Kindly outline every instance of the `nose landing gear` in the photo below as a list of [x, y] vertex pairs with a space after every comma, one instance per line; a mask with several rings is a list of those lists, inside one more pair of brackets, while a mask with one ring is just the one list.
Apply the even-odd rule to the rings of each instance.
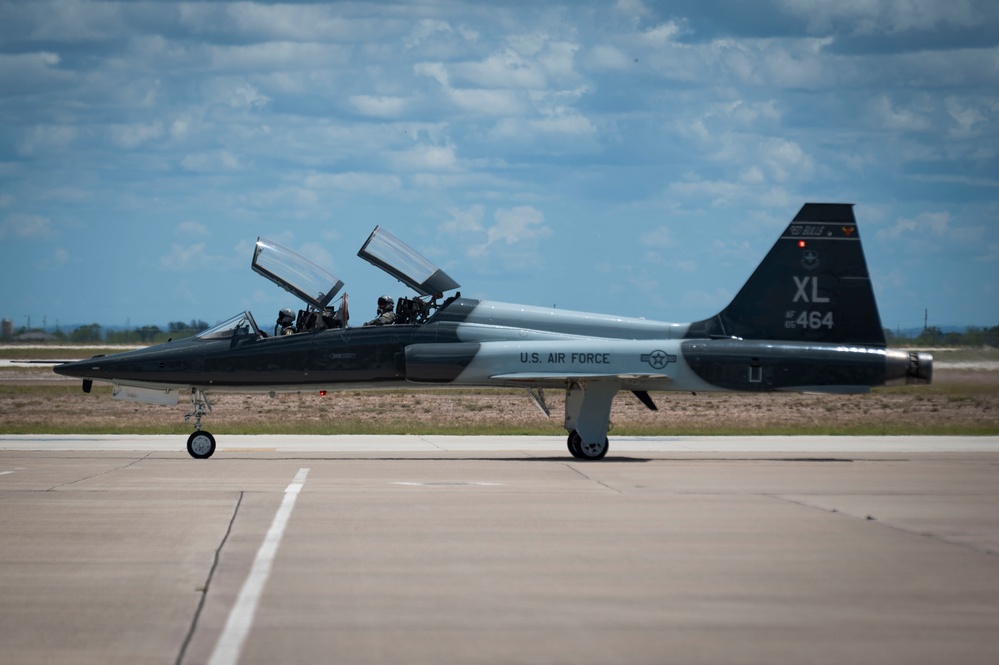
[[196, 459], [206, 459], [212, 456], [216, 449], [216, 443], [214, 437], [207, 431], [201, 430], [201, 418], [211, 411], [211, 406], [202, 390], [192, 387], [191, 396], [193, 411], [185, 416], [185, 421], [189, 421], [193, 416], [195, 420], [195, 430], [187, 440], [187, 452]]

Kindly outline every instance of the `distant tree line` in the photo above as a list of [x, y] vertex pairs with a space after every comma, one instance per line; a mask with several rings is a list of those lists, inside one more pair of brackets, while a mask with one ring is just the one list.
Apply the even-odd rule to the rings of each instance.
[[957, 346], [980, 347], [986, 346], [993, 347], [999, 347], [999, 325], [988, 328], [969, 326], [963, 332], [957, 331], [946, 332], [935, 326], [929, 326], [925, 328], [916, 336], [902, 335], [885, 327], [885, 335], [889, 346], [914, 345], [928, 347], [944, 347]]
[[71, 343], [76, 344], [99, 343], [130, 345], [150, 345], [192, 336], [208, 328], [210, 324], [202, 320], [193, 320], [189, 322], [169, 322], [166, 331], [155, 325], [146, 325], [132, 329], [122, 330], [104, 329], [101, 325], [96, 323], [80, 326], [68, 333], [60, 329], [47, 333], [39, 329], [30, 330], [25, 327], [11, 332], [9, 341], [16, 340], [32, 333], [44, 334], [46, 338], [54, 343]]

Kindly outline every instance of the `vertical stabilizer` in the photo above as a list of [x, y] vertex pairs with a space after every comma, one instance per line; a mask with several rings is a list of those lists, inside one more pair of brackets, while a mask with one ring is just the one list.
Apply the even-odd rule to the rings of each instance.
[[852, 204], [806, 203], [731, 303], [718, 315], [691, 325], [687, 337], [734, 337], [757, 340], [840, 343], [884, 347], [886, 342], [871, 283]]

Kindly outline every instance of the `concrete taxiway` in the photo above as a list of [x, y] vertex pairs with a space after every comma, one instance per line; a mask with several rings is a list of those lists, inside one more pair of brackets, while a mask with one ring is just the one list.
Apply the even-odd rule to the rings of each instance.
[[43, 436], [0, 436], [0, 663], [271, 663], [275, 662], [540, 663], [996, 663], [999, 656], [999, 437], [699, 437], [613, 438], [610, 457], [597, 463], [572, 460], [559, 437], [221, 437], [215, 458], [198, 462], [183, 453], [184, 436]]

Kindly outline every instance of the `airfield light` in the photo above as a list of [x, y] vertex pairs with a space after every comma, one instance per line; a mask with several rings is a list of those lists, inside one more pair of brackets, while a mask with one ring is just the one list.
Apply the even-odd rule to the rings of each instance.
[[319, 393], [322, 397], [326, 396], [327, 392], [326, 390], [320, 390]]

